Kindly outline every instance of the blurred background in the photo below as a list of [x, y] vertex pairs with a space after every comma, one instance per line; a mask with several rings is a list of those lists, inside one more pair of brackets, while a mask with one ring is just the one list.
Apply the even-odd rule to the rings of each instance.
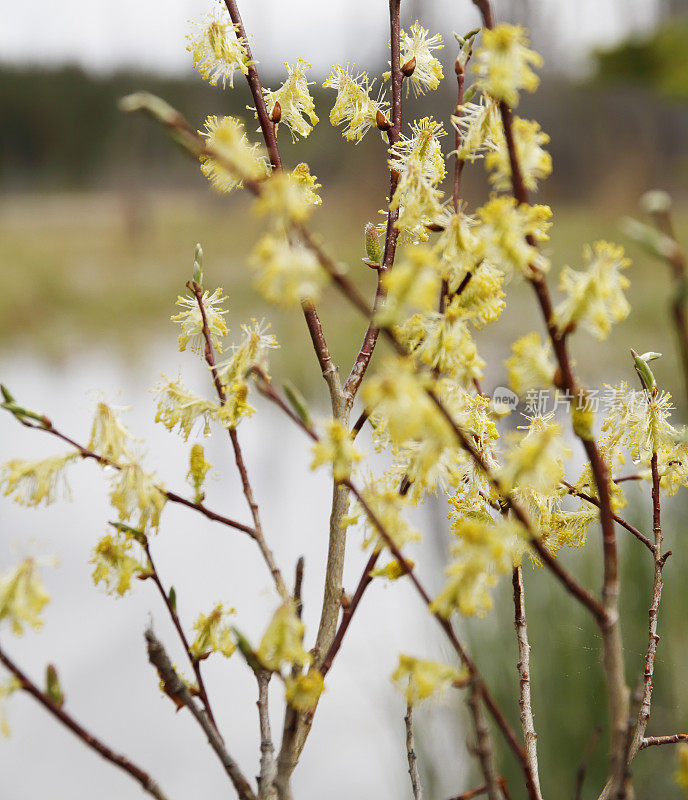
[[[230, 298], [232, 332], [249, 316], [268, 316], [283, 347], [272, 360], [276, 382], [288, 375], [318, 408], [325, 408], [324, 392], [301, 315], [267, 309], [252, 288], [247, 258], [259, 229], [244, 196], [215, 197], [196, 166], [145, 119], [120, 115], [116, 99], [137, 88], [159, 93], [200, 128], [206, 115], [233, 113], [250, 119], [251, 98], [242, 80], [226, 91], [211, 87], [192, 71], [185, 38], [190, 24], [212, 6], [200, 0], [47, 3], [0, 2], [0, 378], [18, 398], [82, 441], [89, 436], [89, 417], [99, 396], [132, 408], [128, 423], [147, 440], [148, 463], [172, 489], [183, 487], [187, 447], [153, 424], [154, 398], [149, 392], [161, 373], [177, 374], [202, 391], [207, 375], [191, 354], [178, 355], [169, 318], [191, 272], [194, 244], [203, 243], [207, 284], [221, 284]], [[671, 192], [679, 240], [688, 220], [688, 0], [496, 0], [497, 17], [524, 23], [545, 60], [541, 89], [523, 99], [518, 114], [538, 120], [551, 137], [554, 173], [535, 198], [554, 208], [554, 228], [547, 250], [553, 264], [552, 285], [562, 264], [580, 265], [583, 244], [602, 238], [625, 244], [634, 261], [630, 269], [632, 314], [602, 346], [581, 333], [574, 345], [582, 378], [592, 387], [634, 378], [627, 349], [662, 351], [656, 372], [660, 385], [674, 395], [677, 422], [688, 418], [668, 308], [672, 291], [669, 270], [632, 246], [619, 231], [620, 217], [637, 214], [638, 197], [652, 188]], [[119, 602], [92, 590], [87, 556], [110, 518], [103, 478], [84, 463], [73, 470], [72, 503], [35, 511], [0, 502], [0, 572], [26, 554], [53, 553], [61, 562], [46, 578], [54, 598], [43, 633], [2, 643], [37, 678], [48, 660], [59, 664], [70, 708], [79, 719], [154, 773], [172, 797], [219, 797], [225, 778], [185, 713], [174, 715], [145, 662], [141, 633], [150, 616], [174, 653], [173, 635], [147, 583]], [[313, 92], [321, 122], [307, 140], [293, 145], [285, 128], [279, 137], [285, 163], [308, 162], [324, 187], [315, 225], [364, 290], [372, 290], [372, 275], [361, 263], [363, 227], [386, 202], [385, 148], [374, 134], [354, 147], [327, 123], [333, 95], [319, 88], [333, 63], [353, 62], [375, 76], [386, 69], [387, 2], [351, 0], [345, 4], [254, 0], [241, 8], [265, 85], [274, 88], [283, 80], [283, 61], [303, 56], [312, 63]], [[403, 703], [388, 684], [400, 650], [425, 657], [452, 659], [408, 587], [373, 585], [333, 671], [295, 783], [298, 798], [358, 796], [383, 800], [410, 796], [403, 746]], [[532, 657], [533, 696], [545, 797], [570, 798], [584, 752], [593, 743], [582, 798], [596, 797], [605, 770], [606, 728], [595, 745], [595, 726], [604, 722], [604, 699], [597, 632], [544, 573], [525, 568]], [[261, 405], [241, 429], [271, 541], [285, 572], [306, 553], [306, 621], [310, 632], [317, 625], [329, 495], [326, 478], [308, 473], [308, 443]], [[219, 599], [237, 607], [238, 623], [258, 639], [275, 605], [268, 578], [249, 543], [169, 508], [156, 548], [164, 580], [175, 585], [186, 626]], [[13, 736], [0, 744], [0, 800], [52, 796], [138, 797], [139, 790], [56, 727], [29, 699], [14, 697], [8, 707]], [[674, 555], [667, 564], [651, 734], [688, 730], [686, 600], [681, 580], [688, 563], [683, 544], [686, 502], [679, 497], [665, 503], [666, 540]], [[462, 705], [458, 699], [419, 712], [419, 748], [428, 798], [442, 800], [479, 782], [464, 744]], [[487, 619], [461, 624], [479, 663], [518, 727], [517, 676], [509, 581], [505, 582]], [[479, 23], [470, 0], [403, 0], [404, 24], [417, 19], [443, 35], [446, 82], [436, 93], [405, 106], [405, 119], [431, 114], [447, 123], [454, 106], [452, 30], [463, 34]], [[239, 662], [209, 660], [207, 673], [232, 750], [250, 775], [258, 741], [252, 684]], [[625, 640], [629, 681], [642, 673], [651, 567], [641, 546], [618, 531], [623, 545]], [[504, 318], [476, 337], [489, 366], [485, 390], [505, 383], [504, 360], [514, 339], [540, 325], [528, 288], [513, 281]], [[445, 505], [438, 501], [418, 512], [427, 537], [415, 557], [426, 584], [439, 591], [447, 539]], [[323, 299], [322, 316], [332, 351], [346, 373], [364, 329], [333, 292]], [[644, 751], [633, 764], [639, 798], [677, 798], [672, 748]], [[225, 442], [217, 436], [207, 446], [216, 469], [208, 504], [240, 517], [244, 503]], [[61, 449], [3, 416], [0, 420], [0, 458], [44, 456]], [[594, 532], [584, 550], [560, 555], [568, 567], [595, 588], [600, 582], [599, 545]], [[631, 487], [626, 517], [644, 531], [651, 529], [648, 487]], [[489, 191], [480, 162], [465, 172], [465, 198], [473, 209]], [[345, 586], [353, 588], [364, 563], [359, 534], [352, 534]], [[506, 752], [500, 760], [510, 785], [518, 786], [514, 765]], [[575, 480], [581, 457], [575, 446], [569, 472]]]

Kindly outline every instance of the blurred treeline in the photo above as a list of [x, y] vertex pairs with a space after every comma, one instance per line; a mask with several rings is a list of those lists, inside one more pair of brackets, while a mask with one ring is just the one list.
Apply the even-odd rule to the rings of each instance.
[[[48, 69], [0, 67], [0, 191], [67, 189], [173, 187], [202, 186], [197, 169], [161, 141], [160, 133], [148, 122], [121, 114], [116, 100], [128, 93], [142, 88], [164, 97], [200, 129], [207, 114], [237, 114], [246, 118], [249, 132], [253, 127], [252, 112], [245, 109], [251, 100], [242, 82], [225, 91], [210, 86], [194, 76], [177, 79], [125, 72], [104, 76], [91, 75], [75, 67]], [[641, 45], [630, 43], [626, 59], [623, 49], [599, 56], [598, 76], [585, 82], [573, 83], [560, 76], [545, 81], [539, 92], [523, 101], [518, 113], [538, 120], [550, 135], [555, 171], [543, 191], [543, 199], [573, 202], [594, 200], [623, 204], [651, 186], [662, 186], [681, 198], [688, 179], [688, 25], [672, 25], [671, 30], [656, 35], [671, 38], [674, 49], [682, 54], [682, 73], [657, 67], [652, 74], [670, 74], [669, 80], [684, 89], [661, 96], [647, 74], [639, 81], [625, 63], [638, 67], [637, 52]], [[339, 132], [326, 123], [334, 93], [312, 86], [321, 123], [306, 143], [288, 144], [288, 130], [279, 132], [289, 161], [308, 160], [314, 173], [329, 183], [348, 180], [354, 166], [356, 176], [369, 174], [376, 182], [380, 171], [379, 144], [372, 135], [359, 146], [344, 145]], [[430, 113], [447, 124], [455, 102], [451, 80], [446, 80], [442, 89], [422, 99], [422, 106], [409, 99], [405, 119]], [[266, 85], [276, 86], [283, 76], [267, 77]], [[467, 192], [485, 191], [468, 181]]]

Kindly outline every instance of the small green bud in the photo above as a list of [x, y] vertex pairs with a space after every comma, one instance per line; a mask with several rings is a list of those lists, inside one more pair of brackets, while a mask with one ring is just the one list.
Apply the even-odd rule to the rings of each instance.
[[652, 255], [656, 257], [665, 259], [670, 261], [676, 257], [677, 249], [676, 243], [669, 237], [652, 227], [646, 224], [632, 218], [627, 217], [621, 220], [621, 229], [628, 237], [632, 239]]
[[378, 234], [375, 226], [371, 221], [366, 224], [364, 231], [365, 245], [366, 253], [368, 260], [378, 265], [381, 264], [383, 255], [379, 240]]
[[193, 268], [193, 280], [197, 285], [202, 286], [203, 282], [203, 273], [202, 269], [203, 265], [203, 252], [200, 243], [197, 243], [195, 249]]
[[162, 123], [167, 125], [174, 124], [178, 121], [180, 115], [178, 111], [161, 98], [149, 92], [142, 91], [127, 95], [121, 98], [118, 103], [119, 109], [126, 113], [130, 113], [142, 111], [148, 114]]
[[649, 351], [639, 356], [643, 361], [648, 362], [656, 359], [661, 357], [663, 354], [655, 352]]
[[312, 426], [312, 419], [304, 397], [296, 387], [291, 382], [285, 382], [283, 385], [284, 392], [292, 408], [304, 424], [311, 429]]
[[248, 664], [254, 672], [260, 671], [264, 670], [254, 651], [246, 637], [235, 627], [233, 625], [232, 630], [236, 638], [237, 647]]
[[3, 398], [6, 403], [14, 403], [14, 398], [9, 391], [5, 385], [0, 384], [0, 391], [2, 394]]
[[636, 369], [646, 390], [650, 391], [656, 388], [656, 381], [653, 374], [644, 358], [631, 348], [631, 352], [633, 356]]
[[126, 524], [119, 522], [111, 522], [107, 523], [118, 531], [135, 540], [145, 547], [147, 543], [147, 539], [146, 535], [142, 530], [134, 528]]
[[61, 689], [57, 672], [55, 665], [49, 664], [46, 669], [46, 694], [53, 704], [59, 708], [61, 708], [64, 703], [64, 695]]
[[464, 104], [470, 102], [473, 98], [477, 92], [478, 88], [476, 84], [473, 84], [465, 91], [463, 100]]
[[174, 587], [175, 586], [171, 586], [169, 591], [168, 598], [170, 606], [172, 610], [175, 615], [177, 614], [177, 602], [176, 591]]
[[460, 45], [460, 51], [457, 58], [457, 62], [463, 72], [470, 58], [475, 38], [480, 31], [480, 29], [474, 29], [464, 36], [462, 37], [455, 34], [456, 38]]

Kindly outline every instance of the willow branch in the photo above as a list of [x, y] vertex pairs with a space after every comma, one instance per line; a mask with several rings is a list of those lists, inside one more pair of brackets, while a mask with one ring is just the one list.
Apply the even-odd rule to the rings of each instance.
[[[469, 671], [491, 715], [502, 731], [510, 747], [519, 761], [530, 785], [529, 767], [522, 747], [500, 708], [479, 676], [476, 666], [457, 637], [450, 622], [430, 609], [432, 601], [430, 596], [419, 581], [413, 569], [413, 565], [405, 558], [375, 513], [357, 488], [349, 479], [342, 482], [357, 499], [366, 515], [377, 530], [385, 543], [406, 573], [430, 611], [444, 631], [463, 664]], [[265, 395], [285, 411], [288, 407], [271, 387], [264, 385], [261, 390]], [[318, 440], [317, 434], [299, 418], [290, 412], [289, 417], [314, 441]], [[464, 434], [455, 426], [462, 438]], [[536, 798], [531, 794], [532, 800]]]
[[156, 566], [152, 557], [148, 537], [144, 537], [143, 544], [151, 571], [150, 578], [157, 588], [184, 649], [194, 673], [198, 687], [200, 698], [211, 722], [219, 734], [219, 730], [213, 714], [203, 679], [200, 662], [192, 656], [189, 643], [175, 607], [163, 585]]
[[[618, 608], [619, 584], [618, 552], [609, 487], [609, 473], [594, 440], [580, 436], [591, 467], [600, 503], [600, 521], [602, 529], [603, 559], [603, 576], [602, 599], [605, 614], [600, 628], [603, 648], [603, 661], [608, 693], [611, 738], [610, 767], [613, 788], [619, 785], [625, 768], [623, 757], [629, 713], [629, 690], [626, 682]], [[543, 275], [538, 270], [530, 281], [535, 291], [559, 367], [562, 387], [569, 391], [572, 397], [579, 396], [580, 391], [573, 373], [565, 337], [560, 335], [555, 324], [549, 290]], [[526, 189], [513, 135], [513, 117], [511, 109], [503, 100], [499, 105], [510, 163], [513, 194], [518, 203], [529, 203], [529, 197]], [[482, 14], [485, 27], [490, 28], [494, 26], [489, 0], [474, 0]], [[528, 236], [529, 244], [535, 245], [533, 237]]]
[[537, 735], [535, 729], [531, 697], [530, 656], [530, 646], [528, 638], [525, 604], [525, 593], [521, 566], [514, 568], [512, 577], [514, 610], [514, 620], [517, 637], [519, 659], [517, 665], [519, 676], [519, 702], [521, 723], [523, 729], [526, 753], [534, 780], [534, 789], [538, 799], [543, 800], [539, 782], [537, 744]]
[[417, 762], [417, 757], [415, 751], [415, 744], [413, 720], [413, 707], [410, 701], [407, 705], [406, 714], [404, 718], [406, 734], [406, 750], [408, 765], [408, 770], [411, 782], [413, 795], [414, 800], [423, 800], [423, 794]]
[[[499, 790], [499, 780], [496, 769], [494, 755], [488, 726], [481, 700], [481, 694], [479, 686], [472, 679], [467, 696], [467, 704], [472, 717], [475, 736], [475, 742], [473, 747], [474, 753], [478, 761], [485, 780], [485, 792], [490, 800], [501, 800], [501, 794]], [[531, 799], [536, 796], [531, 792]]]
[[[277, 170], [283, 168], [275, 131], [275, 126], [268, 115], [260, 79], [254, 62], [248, 68], [246, 78], [254, 103], [261, 130], [273, 169]], [[330, 391], [331, 397], [335, 388], [328, 376], [334, 367], [325, 338], [322, 331], [322, 326], [316, 310], [312, 303], [305, 300], [302, 304], [302, 310], [315, 350], [317, 357]], [[224, 0], [230, 17], [237, 30], [237, 35], [243, 39], [249, 63], [254, 61], [248, 38], [239, 10], [236, 0]]]
[[143, 790], [158, 800], [167, 800], [166, 796], [150, 775], [136, 765], [127, 758], [115, 752], [85, 729], [68, 713], [53, 703], [19, 667], [10, 658], [4, 651], [0, 648], [0, 661], [17, 679], [21, 685], [21, 689], [29, 694], [52, 716], [81, 740], [88, 747], [96, 752], [102, 757], [128, 774], [139, 783]]
[[531, 800], [536, 800], [532, 790], [532, 777], [524, 750], [497, 703], [492, 696], [480, 675], [477, 667], [458, 638], [450, 622], [432, 609], [432, 599], [419, 580], [412, 565], [404, 556], [385, 527], [360, 492], [352, 482], [348, 480], [345, 482], [351, 492], [355, 496], [366, 515], [376, 529], [388, 548], [404, 570], [432, 615], [443, 630], [462, 663], [469, 673], [475, 686], [493, 719], [502, 732], [510, 748], [516, 757], [526, 777], [527, 786]]
[[[277, 770], [274, 782], [280, 800], [286, 800], [291, 797], [290, 782], [290, 776], [296, 764], [293, 757], [298, 724], [300, 719], [298, 712], [288, 702], [285, 706], [282, 741], [277, 761]], [[297, 615], [301, 618], [302, 614], [302, 589], [304, 569], [304, 560], [303, 556], [298, 559], [296, 567], [293, 596]], [[298, 677], [300, 669], [296, 664], [292, 666], [292, 678]]]
[[[390, 168], [390, 182], [386, 233], [383, 258], [378, 270], [377, 287], [371, 316], [363, 341], [344, 388], [349, 408], [352, 404], [369, 365], [379, 336], [379, 329], [375, 322], [375, 314], [385, 301], [384, 275], [393, 267], [399, 231], [396, 226], [399, 210], [390, 208], [397, 187], [399, 175], [395, 168]], [[402, 118], [402, 94], [404, 75], [402, 71], [400, 48], [400, 0], [389, 0], [390, 34], [390, 61], [392, 97], [392, 126], [388, 132], [390, 146], [394, 145], [401, 138]]]
[[[618, 515], [612, 514], [614, 521], [633, 535], [641, 542], [653, 553], [654, 547], [651, 541], [637, 529]], [[575, 486], [563, 480], [562, 483], [568, 490], [570, 494], [585, 501], [599, 509], [600, 503], [598, 499], [592, 496], [580, 491]]]
[[654, 683], [654, 672], [657, 648], [659, 637], [657, 632], [659, 611], [663, 587], [663, 568], [670, 551], [666, 554], [662, 554], [663, 537], [661, 523], [660, 480], [657, 454], [654, 453], [651, 460], [654, 549], [654, 572], [651, 605], [649, 610], [648, 639], [644, 668], [642, 697], [635, 731], [629, 755], [629, 761], [633, 758], [640, 748], [650, 718], [652, 694]]
[[276, 764], [274, 754], [274, 747], [271, 732], [269, 714], [269, 695], [268, 691], [271, 673], [267, 671], [261, 670], [256, 673], [259, 693], [257, 705], [259, 715], [260, 737], [261, 741], [260, 746], [261, 753], [260, 766], [260, 774], [258, 782], [259, 800], [269, 800], [275, 795], [274, 784], [276, 776]]
[[640, 749], [644, 749], [653, 746], [660, 746], [688, 741], [688, 734], [684, 733], [676, 733], [676, 734], [653, 737], [644, 737], [640, 744]]
[[238, 794], [240, 800], [257, 800], [251, 787], [237, 764], [227, 751], [223, 742], [214, 726], [210, 721], [206, 713], [198, 708], [185, 684], [178, 676], [163, 646], [155, 636], [151, 627], [145, 633], [149, 661], [155, 668], [163, 683], [166, 693], [177, 702], [187, 707], [205, 733], [212, 748], [218, 757]]
[[237, 36], [243, 40], [243, 44], [249, 64], [246, 77], [254, 101], [257, 116], [273, 169], [280, 169], [282, 165], [273, 122], [269, 118], [263, 95], [260, 79], [256, 68], [248, 37], [237, 5], [236, 0], [224, 0], [232, 22], [236, 28]]
[[329, 650], [320, 668], [321, 672], [324, 678], [331, 667], [340, 648], [352, 619], [368, 586], [372, 583], [373, 579], [372, 572], [380, 555], [380, 550], [374, 550], [371, 554], [365, 566], [358, 584], [353, 596], [349, 601], [345, 609], [335, 637]]
[[[255, 499], [244, 460], [236, 428], [230, 427], [228, 431], [242, 485], [242, 489], [253, 519], [254, 529], [253, 537], [273, 578], [277, 590], [282, 597], [287, 597], [288, 593], [280, 571], [276, 564], [274, 556], [265, 539], [260, 518], [258, 505]], [[191, 281], [187, 285], [194, 294], [201, 314], [205, 344], [205, 359], [210, 369], [213, 381], [219, 401], [223, 407], [226, 403], [226, 391], [220, 379], [216, 365], [214, 351], [205, 308], [203, 302], [203, 289], [196, 283]]]
[[[94, 461], [102, 466], [108, 466], [118, 471], [122, 469], [121, 465], [92, 451], [56, 429], [48, 418], [44, 416], [42, 424], [33, 424], [21, 419], [17, 420], [25, 427], [45, 432], [63, 441], [73, 447], [82, 459]], [[215, 512], [208, 508], [202, 503], [197, 503], [165, 489], [161, 486], [155, 486], [167, 500], [194, 510], [211, 520], [245, 533], [255, 539], [254, 528]]]
[[602, 731], [602, 725], [598, 725], [594, 728], [581, 763], [576, 773], [576, 777], [573, 800], [581, 800], [582, 791], [588, 766]]
[[688, 287], [688, 276], [685, 255], [677, 243], [669, 205], [668, 207], [655, 209], [652, 213], [653, 220], [658, 230], [673, 241], [675, 246], [667, 259], [672, 271], [674, 290], [671, 300], [671, 310], [677, 341], [684, 382], [685, 399], [688, 403], [688, 324], [686, 320], [685, 306]]

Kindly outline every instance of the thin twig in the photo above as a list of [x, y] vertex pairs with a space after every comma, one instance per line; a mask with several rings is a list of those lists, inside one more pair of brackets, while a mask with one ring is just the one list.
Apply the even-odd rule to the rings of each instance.
[[[344, 387], [344, 392], [350, 409], [371, 360], [379, 335], [379, 329], [375, 322], [377, 312], [384, 302], [386, 295], [383, 276], [393, 267], [399, 231], [396, 226], [399, 210], [391, 208], [399, 177], [398, 171], [390, 167], [390, 182], [384, 254], [378, 272], [376, 293], [369, 323], [360, 349]], [[392, 99], [392, 126], [388, 132], [390, 147], [400, 140], [402, 126], [402, 94], [404, 75], [401, 68], [400, 41], [400, 0], [389, 0], [390, 32], [390, 52]]]
[[581, 800], [582, 790], [588, 766], [602, 731], [602, 725], [597, 725], [593, 731], [589, 741], [582, 761], [577, 771], [573, 800]]
[[189, 643], [178, 615], [176, 609], [163, 585], [156, 566], [151, 554], [148, 537], [144, 537], [143, 544], [151, 571], [150, 577], [158, 590], [172, 622], [177, 632], [195, 675], [200, 697], [211, 722], [219, 734], [219, 730], [213, 714], [201, 672], [201, 663], [193, 657]]
[[[253, 528], [211, 510], [202, 503], [195, 502], [173, 492], [165, 490], [162, 486], [155, 487], [165, 496], [168, 501], [193, 509], [209, 519], [240, 531], [254, 538], [255, 532]], [[90, 450], [56, 429], [48, 419], [44, 418], [46, 424], [40, 425], [33, 424], [23, 420], [17, 419], [23, 426], [48, 433], [60, 439], [76, 449], [80, 457], [86, 460], [93, 460], [102, 466], [107, 466], [119, 471], [122, 469], [121, 465]]]
[[406, 734], [406, 749], [408, 764], [408, 770], [411, 782], [413, 795], [414, 800], [423, 800], [423, 793], [418, 769], [417, 758], [415, 750], [415, 743], [413, 721], [413, 707], [410, 701], [407, 705], [406, 714], [404, 718]]
[[374, 550], [368, 560], [365, 566], [358, 584], [353, 596], [345, 609], [334, 640], [320, 668], [320, 671], [324, 678], [332, 665], [332, 663], [338, 652], [353, 617], [367, 588], [373, 580], [372, 572], [380, 555], [381, 550]]
[[522, 573], [522, 569], [519, 565], [513, 570], [512, 581], [513, 586], [514, 620], [517, 637], [519, 658], [517, 665], [520, 686], [519, 699], [520, 715], [524, 736], [526, 755], [529, 761], [534, 782], [535, 795], [542, 800], [542, 795], [539, 783], [537, 746], [537, 735], [535, 730], [531, 696], [530, 655], [525, 607], [525, 593]]
[[676, 244], [667, 260], [672, 270], [674, 289], [671, 301], [671, 310], [677, 341], [684, 382], [685, 399], [688, 403], [688, 324], [686, 320], [685, 306], [688, 287], [688, 276], [685, 256], [677, 242], [669, 207], [661, 210], [657, 209], [652, 214], [653, 221], [660, 232], [671, 239]]
[[41, 704], [44, 709], [74, 734], [88, 747], [95, 751], [106, 760], [124, 771], [140, 784], [144, 791], [159, 800], [166, 800], [166, 796], [154, 780], [143, 770], [133, 763], [127, 758], [115, 752], [85, 729], [67, 712], [53, 703], [10, 658], [4, 651], [0, 648], [0, 662], [17, 678], [21, 685], [21, 689], [29, 694]]
[[527, 786], [531, 800], [535, 800], [532, 790], [532, 778], [529, 765], [523, 748], [499, 706], [483, 681], [475, 664], [458, 638], [450, 622], [439, 614], [431, 609], [432, 599], [415, 574], [413, 565], [406, 559], [378, 517], [354, 484], [347, 480], [346, 484], [359, 503], [387, 546], [404, 570], [433, 616], [443, 630], [462, 663], [467, 669], [489, 712], [502, 732], [510, 748], [516, 757], [526, 777]]
[[[258, 74], [246, 31], [239, 10], [236, 0], [224, 0], [230, 17], [237, 30], [237, 35], [243, 39], [247, 57], [250, 64], [247, 70], [246, 78], [254, 103], [261, 130], [273, 169], [278, 170], [282, 168], [281, 158], [275, 132], [275, 127], [268, 114], [263, 94], [260, 78]], [[332, 390], [327, 375], [331, 369], [336, 369], [332, 361], [316, 309], [310, 301], [303, 301], [302, 309], [318, 360], [328, 383], [331, 392]]]
[[[472, 800], [474, 798], [486, 793], [488, 789], [487, 784], [483, 784], [479, 786], [448, 799], [451, 800]], [[509, 795], [505, 778], [499, 778], [498, 784], [504, 796], [505, 800], [509, 800]]]
[[[244, 460], [236, 428], [230, 427], [228, 431], [245, 498], [250, 509], [254, 525], [254, 538], [273, 578], [276, 587], [280, 595], [286, 598], [288, 593], [280, 571], [275, 561], [274, 556], [265, 539], [260, 518], [258, 505], [255, 499]], [[203, 301], [203, 289], [194, 281], [187, 283], [188, 288], [194, 293], [201, 314], [205, 344], [205, 359], [210, 369], [213, 381], [219, 401], [223, 407], [226, 403], [226, 391], [220, 379], [216, 365], [214, 351], [205, 308]]]
[[145, 632], [145, 636], [149, 661], [156, 669], [163, 683], [166, 693], [177, 702], [187, 707], [205, 733], [212, 748], [217, 755], [239, 796], [240, 800], [258, 800], [238, 765], [230, 755], [227, 750], [215, 727], [210, 721], [206, 713], [198, 708], [185, 684], [178, 676], [163, 646], [155, 636], [150, 626]]
[[[285, 707], [282, 738], [282, 742], [277, 760], [277, 770], [274, 780], [275, 787], [280, 798], [291, 798], [290, 776], [297, 763], [293, 760], [294, 746], [299, 718], [299, 714], [293, 706], [287, 703]], [[304, 571], [304, 557], [302, 556], [298, 559], [296, 567], [293, 596], [297, 614], [300, 618], [302, 614], [302, 590]], [[292, 667], [292, 678], [298, 677], [300, 669], [295, 663]]]
[[[618, 515], [612, 514], [614, 521], [629, 532], [645, 545], [652, 553], [654, 550], [654, 546], [650, 540], [636, 528]], [[600, 506], [599, 500], [591, 495], [580, 491], [575, 486], [563, 480], [561, 484], [567, 488], [570, 494], [585, 501], [599, 508]]]
[[[475, 737], [475, 741], [472, 748], [478, 761], [485, 780], [485, 792], [490, 800], [502, 800], [499, 788], [499, 783], [489, 729], [481, 700], [481, 693], [480, 688], [476, 680], [472, 678], [467, 696], [467, 705], [472, 718]], [[534, 798], [532, 792], [530, 798]]]
[[[610, 772], [613, 788], [619, 785], [620, 777], [624, 771], [623, 756], [629, 708], [629, 690], [626, 682], [618, 608], [619, 586], [619, 559], [610, 494], [608, 470], [593, 438], [580, 437], [592, 470], [600, 503], [600, 521], [602, 530], [603, 568], [602, 602], [605, 613], [600, 620], [604, 668], [608, 694], [611, 745], [610, 750]], [[560, 335], [555, 323], [549, 290], [544, 277], [538, 270], [533, 270], [533, 276], [530, 280], [536, 294], [558, 364], [562, 386], [574, 398], [581, 395], [573, 372], [565, 337]], [[519, 204], [529, 203], [529, 196], [524, 182], [513, 133], [513, 117], [511, 109], [503, 100], [499, 105], [510, 163], [513, 194]], [[494, 23], [489, 0], [474, 0], [482, 14], [485, 27], [492, 28]], [[535, 245], [533, 237], [527, 236], [528, 244]]]
[[640, 749], [644, 749], [648, 747], [679, 743], [684, 741], [688, 741], [688, 734], [684, 733], [677, 733], [670, 735], [645, 737], [641, 742]]
[[658, 631], [658, 618], [663, 586], [662, 572], [669, 553], [662, 555], [663, 534], [661, 524], [660, 479], [658, 464], [658, 456], [654, 452], [651, 461], [654, 550], [654, 572], [651, 605], [649, 610], [648, 641], [644, 667], [642, 698], [634, 737], [629, 756], [629, 760], [633, 758], [640, 748], [650, 717], [652, 693], [654, 684], [654, 672], [657, 647], [659, 640]]

